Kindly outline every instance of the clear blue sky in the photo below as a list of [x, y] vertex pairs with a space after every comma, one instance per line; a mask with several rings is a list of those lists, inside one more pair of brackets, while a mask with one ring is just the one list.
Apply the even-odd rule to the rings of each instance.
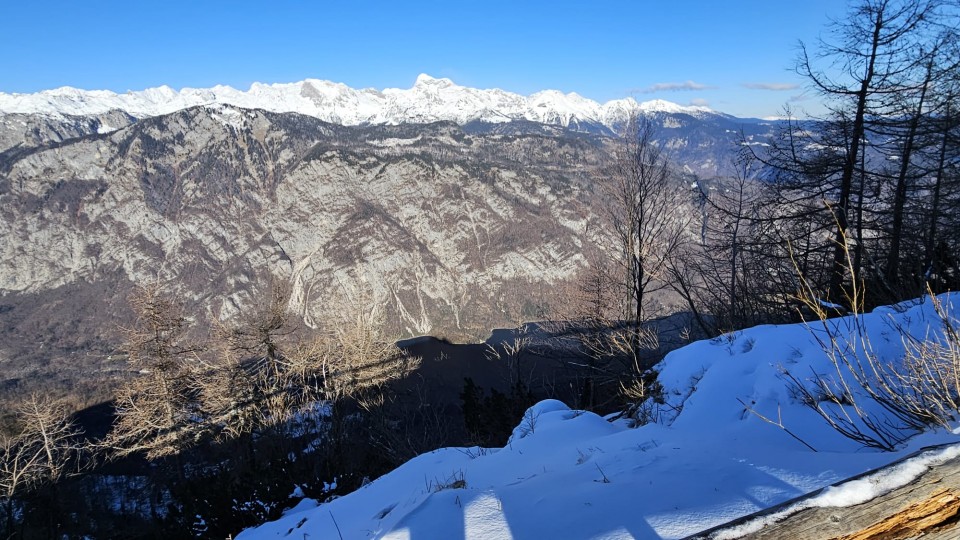
[[227, 85], [246, 90], [252, 82], [293, 82], [308, 78], [332, 80], [356, 87], [410, 87], [419, 73], [452, 78], [456, 84], [528, 94], [544, 89], [559, 89], [602, 101], [631, 95], [641, 100], [660, 98], [683, 104], [703, 104], [739, 116], [777, 115], [784, 102], [818, 111], [815, 101], [802, 97], [802, 81], [792, 71], [798, 39], [811, 43], [825, 30], [829, 17], [840, 18], [846, 10], [844, 0], [720, 0], [465, 1], [286, 0], [260, 1], [167, 0], [83, 1], [6, 0], [0, 8], [4, 28], [0, 35], [0, 92], [31, 92], [63, 86], [124, 92], [167, 84], [175, 88]]

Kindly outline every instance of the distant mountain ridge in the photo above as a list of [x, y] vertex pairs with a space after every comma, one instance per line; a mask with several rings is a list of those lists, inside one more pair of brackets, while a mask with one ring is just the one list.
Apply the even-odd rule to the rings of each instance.
[[270, 84], [254, 83], [247, 92], [220, 85], [204, 89], [185, 88], [179, 91], [166, 86], [120, 94], [104, 90], [84, 90], [66, 87], [29, 94], [0, 93], [0, 114], [30, 114], [88, 116], [120, 111], [138, 119], [163, 115], [195, 106], [223, 104], [280, 113], [295, 112], [340, 125], [389, 125], [451, 121], [461, 124], [476, 121], [499, 123], [523, 120], [577, 129], [581, 126], [615, 128], [625, 121], [632, 112], [686, 114], [697, 117], [714, 116], [730, 117], [703, 106], [683, 106], [663, 100], [638, 102], [631, 97], [599, 103], [574, 93], [546, 90], [526, 96], [497, 89], [479, 89], [460, 86], [447, 79], [421, 74], [410, 89], [355, 89], [341, 83], [312, 79], [291, 83]]
[[615, 137], [632, 113], [640, 113], [658, 128], [658, 138], [677, 167], [688, 173], [706, 177], [731, 173], [731, 158], [743, 144], [764, 144], [778, 122], [730, 116], [702, 106], [683, 106], [661, 100], [638, 102], [630, 97], [601, 104], [574, 93], [547, 90], [525, 96], [496, 89], [476, 89], [456, 85], [452, 81], [421, 74], [411, 89], [354, 89], [340, 83], [310, 79], [295, 83], [269, 84], [254, 83], [247, 92], [221, 85], [206, 89], [186, 88], [178, 91], [166, 86], [121, 94], [103, 90], [87, 91], [67, 87], [30, 94], [0, 94], [0, 152], [19, 147], [23, 149], [89, 135], [111, 133], [135, 123], [195, 108], [207, 108], [216, 115], [225, 108], [307, 116], [333, 125], [382, 127], [452, 122], [470, 133], [543, 134], [558, 136], [564, 131]]

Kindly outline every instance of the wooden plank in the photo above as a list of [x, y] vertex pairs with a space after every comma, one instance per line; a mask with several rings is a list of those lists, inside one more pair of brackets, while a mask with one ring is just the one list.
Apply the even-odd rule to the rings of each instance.
[[911, 505], [860, 531], [832, 539], [836, 540], [900, 540], [915, 537], [928, 531], [940, 528], [944, 524], [955, 520], [960, 509], [960, 496], [957, 492], [945, 489], [941, 489], [923, 501]]
[[[929, 469], [906, 485], [859, 505], [827, 508], [821, 507], [803, 509], [757, 531], [740, 537], [746, 540], [803, 539], [858, 540], [897, 540], [922, 536], [926, 540], [955, 540], [960, 538], [957, 522], [960, 517], [960, 456]], [[753, 518], [776, 514], [823, 492], [819, 491], [756, 514], [690, 537], [694, 539], [712, 538], [723, 532], [728, 534], [733, 527], [749, 522]], [[864, 478], [879, 471], [895, 466], [918, 454], [914, 454], [886, 467], [860, 475], [856, 479]]]

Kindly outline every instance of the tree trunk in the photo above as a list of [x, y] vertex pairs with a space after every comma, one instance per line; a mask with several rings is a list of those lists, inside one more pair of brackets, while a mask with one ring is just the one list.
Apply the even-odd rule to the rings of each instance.
[[881, 11], [874, 22], [870, 53], [865, 75], [861, 81], [860, 90], [856, 93], [857, 103], [850, 143], [842, 172], [838, 200], [834, 212], [836, 226], [835, 245], [828, 299], [832, 302], [839, 303], [844, 299], [843, 281], [849, 264], [846, 237], [849, 224], [847, 215], [852, 185], [852, 181], [860, 153], [860, 145], [864, 135], [866, 106], [874, 71], [884, 20]]
[[920, 120], [922, 116], [925, 99], [933, 68], [933, 58], [927, 64], [925, 81], [922, 87], [916, 109], [910, 119], [901, 157], [901, 164], [894, 193], [892, 226], [891, 227], [891, 242], [885, 272], [885, 278], [889, 286], [893, 288], [894, 293], [900, 293], [900, 255], [903, 232], [904, 211], [907, 194], [907, 178], [910, 162], [914, 148], [915, 139]]
[[925, 259], [926, 267], [925, 271], [930, 272], [932, 269], [934, 250], [937, 243], [940, 208], [941, 189], [944, 178], [945, 167], [947, 151], [949, 144], [950, 134], [951, 112], [948, 106], [943, 123], [943, 134], [940, 147], [935, 182], [932, 197], [930, 215], [930, 224], [925, 249]]

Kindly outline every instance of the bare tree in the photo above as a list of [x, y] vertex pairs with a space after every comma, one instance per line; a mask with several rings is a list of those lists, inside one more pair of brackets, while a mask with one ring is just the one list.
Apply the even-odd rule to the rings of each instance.
[[960, 242], [956, 234], [960, 227], [956, 220], [960, 204], [960, 128], [960, 70], [956, 70], [950, 80], [945, 81], [939, 95], [940, 103], [938, 107], [940, 114], [934, 118], [931, 136], [932, 142], [931, 159], [934, 171], [926, 186], [925, 195], [917, 198], [924, 200], [926, 227], [923, 236], [923, 273], [927, 281], [935, 291], [956, 290], [960, 283], [960, 269], [951, 268], [950, 254]]
[[618, 277], [611, 285], [622, 293], [621, 315], [636, 331], [631, 343], [635, 345], [632, 356], [640, 366], [640, 325], [649, 317], [652, 294], [667, 288], [666, 273], [668, 257], [683, 243], [685, 227], [689, 219], [682, 210], [684, 193], [669, 166], [661, 145], [657, 140], [654, 125], [642, 117], [635, 114], [630, 119], [618, 145], [614, 151], [612, 163], [601, 184], [608, 214], [610, 236], [607, 247], [612, 256]]
[[248, 436], [270, 426], [283, 426], [299, 402], [299, 389], [291, 379], [295, 374], [293, 364], [286, 351], [295, 347], [289, 340], [299, 328], [288, 309], [289, 286], [273, 284], [265, 300], [230, 323], [215, 322], [214, 336], [219, 356], [197, 379], [197, 390], [210, 426], [218, 435], [230, 438]]
[[[322, 326], [309, 332], [295, 323], [287, 307], [289, 297], [285, 288], [274, 287], [268, 301], [235, 324], [222, 324], [217, 331], [221, 357], [197, 379], [208, 422], [221, 437], [227, 439], [246, 439], [252, 459], [254, 450], [252, 435], [269, 429], [284, 432], [295, 425], [291, 422], [300, 415], [315, 414], [318, 406], [332, 413], [335, 432], [343, 418], [342, 407], [348, 401], [356, 404], [367, 413], [376, 413], [384, 406], [387, 384], [415, 370], [419, 360], [403, 353], [385, 334], [381, 305], [374, 302], [368, 292], [354, 292], [328, 302], [329, 311], [317, 320]], [[339, 439], [339, 430], [332, 437]]]
[[[412, 440], [410, 432], [404, 435], [395, 433], [397, 421], [409, 421], [411, 414], [400, 407], [401, 418], [396, 417], [397, 400], [391, 383], [408, 376], [419, 366], [420, 359], [406, 354], [385, 333], [383, 305], [375, 301], [371, 291], [362, 285], [344, 286], [340, 295], [327, 303], [328, 311], [320, 320], [322, 324], [313, 337], [301, 343], [294, 354], [290, 355], [292, 381], [305, 405], [322, 403], [330, 429], [327, 434], [334, 463], [352, 459], [347, 448], [364, 440], [378, 448], [381, 454], [395, 461], [408, 457]], [[419, 411], [412, 414], [422, 419], [429, 418]], [[352, 409], [361, 414], [349, 414]], [[362, 426], [362, 432], [355, 431]]]
[[[769, 231], [782, 226], [775, 214], [771, 215], [764, 205], [767, 200], [767, 185], [758, 177], [757, 162], [745, 151], [732, 164], [733, 176], [697, 182], [700, 198], [691, 231], [697, 231], [669, 260], [670, 287], [685, 301], [696, 325], [707, 335], [717, 335], [726, 331], [762, 323], [782, 320], [786, 296], [778, 287], [778, 274], [793, 276], [793, 267], [777, 264], [776, 252], [781, 250], [779, 234], [770, 235]], [[767, 275], [768, 279], [756, 279], [756, 275]]]
[[193, 444], [198, 428], [196, 420], [196, 404], [191, 391], [190, 365], [203, 346], [186, 338], [188, 327], [182, 304], [172, 299], [163, 292], [158, 284], [136, 287], [129, 299], [136, 317], [134, 325], [123, 329], [125, 340], [122, 348], [127, 354], [129, 363], [137, 372], [137, 376], [120, 390], [116, 399], [117, 419], [105, 443], [119, 456], [141, 452], [151, 459], [177, 454]]
[[[845, 250], [852, 249], [853, 270], [860, 276], [864, 268], [875, 268], [877, 276], [883, 273], [868, 258], [867, 240], [880, 237], [875, 214], [880, 208], [874, 199], [888, 196], [883, 186], [894, 180], [892, 239], [896, 252], [887, 256], [887, 269], [898, 265], [906, 184], [907, 164], [897, 173], [888, 171], [877, 141], [884, 138], [880, 130], [886, 118], [913, 116], [924, 107], [926, 84], [921, 80], [930, 56], [917, 53], [929, 37], [930, 26], [937, 18], [938, 0], [860, 0], [854, 4], [847, 17], [832, 24], [828, 40], [821, 40], [813, 53], [802, 43], [796, 70], [809, 81], [811, 89], [825, 99], [830, 112], [818, 122], [788, 122], [765, 161], [776, 168], [775, 183], [781, 188], [778, 203], [784, 215], [813, 225], [807, 238], [789, 238], [810, 282], [821, 288], [817, 274], [824, 274], [822, 295], [836, 303], [845, 300], [844, 284], [848, 279]], [[909, 160], [914, 145], [909, 125], [898, 149]], [[905, 109], [896, 97], [915, 92], [918, 98]], [[800, 241], [810, 244], [801, 250]]]
[[[920, 172], [914, 174], [903, 204], [904, 221], [908, 224], [902, 231], [901, 237], [908, 247], [902, 255], [902, 268], [916, 273], [917, 281], [924, 282], [935, 291], [956, 290], [960, 282], [960, 270], [957, 266], [956, 253], [960, 240], [956, 233], [960, 226], [956, 218], [960, 192], [960, 120], [957, 113], [960, 108], [960, 38], [957, 20], [958, 14], [953, 11], [953, 28], [946, 28], [933, 45], [926, 68], [925, 79], [927, 83], [919, 94], [930, 97], [926, 101], [914, 98], [918, 119], [909, 119], [908, 134], [917, 123], [916, 159], [912, 160], [911, 167]], [[896, 261], [890, 261], [889, 268], [893, 268]]]
[[651, 382], [650, 366], [656, 361], [659, 348], [657, 336], [643, 325], [656, 313], [656, 293], [670, 289], [669, 262], [685, 241], [690, 220], [687, 204], [687, 191], [671, 169], [653, 124], [637, 112], [629, 118], [620, 138], [614, 143], [607, 166], [598, 179], [598, 189], [605, 212], [593, 234], [599, 252], [582, 275], [574, 293], [567, 323], [557, 325], [555, 332], [563, 337], [567, 351], [575, 351], [567, 362], [580, 386], [579, 397], [582, 407], [602, 407], [618, 397], [637, 395], [639, 387]]
[[346, 398], [355, 400], [369, 412], [382, 402], [382, 391], [389, 382], [406, 376], [419, 365], [419, 359], [409, 356], [397, 347], [394, 340], [388, 338], [384, 332], [384, 316], [381, 304], [375, 302], [367, 289], [345, 291], [340, 301], [330, 303], [337, 306], [336, 311], [331, 310], [327, 316], [320, 336], [301, 360], [304, 370], [319, 374], [323, 399], [338, 401]]
[[17, 415], [21, 425], [20, 431], [13, 435], [5, 434], [0, 435], [0, 500], [3, 504], [6, 531], [12, 538], [16, 520], [16, 498], [46, 486], [54, 485], [74, 467], [79, 467], [79, 447], [77, 439], [80, 431], [75, 427], [65, 406], [49, 399], [33, 395], [20, 406]]

